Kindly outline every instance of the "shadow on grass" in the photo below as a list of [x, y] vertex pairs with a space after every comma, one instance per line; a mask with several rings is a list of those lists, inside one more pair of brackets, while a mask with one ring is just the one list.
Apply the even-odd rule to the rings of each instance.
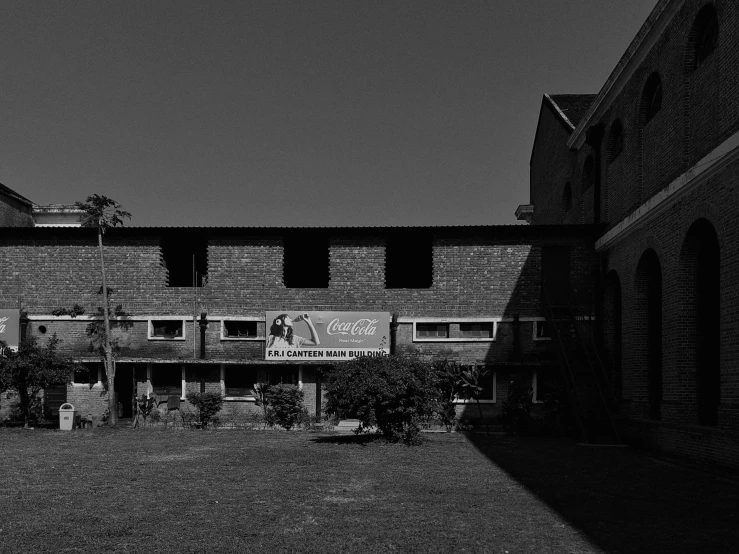
[[581, 446], [569, 440], [552, 438], [496, 437], [468, 433], [467, 439], [493, 463], [519, 482], [557, 513], [563, 520], [586, 536], [592, 543], [608, 553], [681, 552], [735, 552], [739, 539], [739, 484], [676, 465], [650, 459], [628, 448]]
[[375, 434], [354, 434], [350, 435], [323, 435], [312, 438], [310, 441], [321, 444], [345, 444], [366, 445], [378, 441], [384, 441], [384, 439], [381, 435]]

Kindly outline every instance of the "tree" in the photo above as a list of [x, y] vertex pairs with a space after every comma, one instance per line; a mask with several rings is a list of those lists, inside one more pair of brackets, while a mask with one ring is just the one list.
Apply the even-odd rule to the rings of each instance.
[[80, 217], [80, 221], [83, 227], [92, 227], [97, 229], [100, 256], [103, 303], [104, 333], [102, 338], [103, 350], [103, 356], [108, 384], [108, 399], [110, 415], [109, 425], [115, 425], [117, 420], [117, 408], [114, 383], [115, 377], [115, 366], [111, 341], [109, 294], [104, 258], [103, 237], [107, 229], [123, 225], [125, 217], [131, 219], [131, 214], [120, 209], [119, 203], [105, 196], [95, 194], [86, 198], [86, 202], [76, 202], [75, 206], [84, 212]]
[[433, 366], [418, 359], [402, 356], [383, 356], [379, 357], [363, 357], [339, 364], [327, 370], [325, 374], [327, 395], [326, 413], [344, 417], [349, 414], [354, 415], [361, 421], [357, 432], [367, 431], [375, 425], [385, 438], [391, 441], [402, 441], [408, 444], [418, 443], [420, 439], [420, 424], [437, 412], [439, 405], [438, 377]]
[[54, 334], [44, 346], [39, 346], [35, 337], [28, 338], [21, 342], [17, 352], [7, 347], [4, 343], [0, 342], [0, 392], [16, 393], [18, 397], [21, 413], [23, 414], [25, 427], [29, 427], [32, 419], [34, 407], [39, 402], [39, 394], [43, 389], [68, 382], [77, 364], [70, 359], [60, 355], [57, 350], [60, 341]]

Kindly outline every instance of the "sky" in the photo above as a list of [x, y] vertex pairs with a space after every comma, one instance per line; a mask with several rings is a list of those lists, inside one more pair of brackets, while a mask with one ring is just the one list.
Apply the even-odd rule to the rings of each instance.
[[359, 226], [514, 224], [517, 205], [528, 203], [529, 161], [543, 94], [597, 93], [656, 3], [652, 0], [489, 0], [199, 1], [0, 1], [0, 182], [38, 204], [70, 204], [97, 192], [114, 199], [133, 215], [130, 226]]

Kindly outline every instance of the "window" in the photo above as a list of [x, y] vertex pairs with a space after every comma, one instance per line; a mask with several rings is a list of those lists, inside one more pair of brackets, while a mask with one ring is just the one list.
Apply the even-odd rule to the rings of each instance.
[[586, 159], [583, 165], [581, 183], [581, 191], [586, 191], [593, 185], [595, 177], [594, 158], [591, 154]]
[[74, 371], [73, 382], [74, 384], [95, 385], [98, 381], [98, 362], [90, 362], [88, 363], [80, 364]]
[[268, 371], [270, 384], [286, 384], [297, 385], [299, 384], [298, 366], [272, 366]]
[[167, 271], [167, 287], [203, 287], [207, 281], [207, 253], [208, 239], [202, 233], [186, 230], [178, 230], [162, 235], [161, 241], [162, 262]]
[[253, 339], [257, 338], [257, 321], [252, 321], [224, 320], [222, 323], [222, 339], [238, 340], [239, 339]]
[[249, 366], [231, 365], [226, 365], [224, 369], [224, 380], [225, 396], [230, 397], [254, 397], [254, 384], [257, 382], [256, 369]]
[[552, 337], [550, 328], [549, 324], [545, 321], [536, 321], [534, 331], [534, 340], [550, 340]]
[[149, 339], [172, 340], [185, 340], [185, 326], [183, 320], [149, 320]]
[[494, 335], [494, 322], [487, 322], [485, 323], [460, 323], [460, 336], [466, 338], [492, 338]]
[[400, 232], [386, 238], [386, 256], [385, 281], [387, 289], [404, 288], [431, 288], [433, 279], [433, 243], [431, 234], [421, 232]]
[[[482, 387], [482, 391], [479, 397], [480, 403], [495, 403], [497, 399], [497, 395], [496, 391], [497, 385], [497, 377], [496, 372], [492, 370], [489, 366], [482, 366], [477, 366], [480, 371], [488, 370], [484, 376], [479, 377], [478, 381], [478, 385]], [[460, 404], [471, 403], [475, 403], [475, 400], [457, 397], [456, 403]]]
[[329, 238], [323, 233], [308, 229], [302, 229], [299, 234], [295, 233], [285, 236], [283, 240], [284, 251], [283, 268], [283, 281], [286, 288], [327, 288], [329, 284]]
[[449, 324], [427, 323], [416, 323], [416, 338], [449, 338]]
[[566, 183], [563, 191], [562, 206], [564, 213], [568, 213], [572, 207], [572, 194], [571, 183]]
[[688, 56], [693, 58], [689, 62], [688, 69], [692, 71], [698, 68], [711, 54], [717, 48], [719, 31], [718, 19], [715, 7], [710, 4], [706, 4], [699, 12], [694, 22], [689, 36], [688, 51]]
[[642, 125], [648, 123], [661, 108], [662, 100], [662, 84], [658, 73], [654, 72], [650, 76], [647, 81], [643, 90], [640, 111]]
[[620, 120], [615, 120], [611, 127], [607, 145], [607, 159], [609, 163], [614, 161], [623, 150], [624, 146], [623, 127]]
[[183, 368], [181, 364], [154, 364], [152, 367], [151, 381], [153, 392], [156, 396], [182, 395]]

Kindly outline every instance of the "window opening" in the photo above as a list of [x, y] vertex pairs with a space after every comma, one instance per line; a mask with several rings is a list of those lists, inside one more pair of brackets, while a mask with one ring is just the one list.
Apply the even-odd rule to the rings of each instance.
[[648, 123], [656, 114], [661, 109], [662, 99], [662, 84], [658, 73], [654, 72], [649, 77], [645, 85], [642, 97], [641, 112], [642, 124]]
[[623, 150], [624, 146], [623, 127], [619, 119], [612, 124], [610, 132], [607, 149], [608, 157], [608, 161], [610, 162], [614, 161]]
[[181, 320], [151, 320], [152, 330], [152, 337], [172, 339], [180, 337], [183, 337], [184, 327], [184, 322]]
[[224, 321], [224, 337], [233, 338], [245, 338], [247, 337], [252, 338], [257, 336], [257, 321]]
[[583, 165], [581, 187], [581, 189], [583, 192], [587, 190], [593, 185], [594, 181], [595, 174], [594, 169], [594, 159], [592, 155], [589, 155], [586, 159]]
[[155, 364], [152, 368], [152, 376], [151, 381], [154, 394], [158, 396], [178, 395], [182, 395], [182, 367], [178, 364]]
[[196, 233], [185, 231], [177, 231], [177, 232], [164, 235], [161, 238], [162, 261], [167, 271], [167, 287], [193, 287], [193, 281], [196, 287], [203, 287], [207, 282], [207, 255], [208, 239], [201, 233]]
[[86, 363], [78, 365], [75, 369], [73, 379], [73, 383], [78, 384], [84, 384], [93, 385], [98, 382], [98, 364], [94, 362], [92, 363]]
[[697, 69], [711, 54], [717, 48], [719, 30], [717, 13], [713, 5], [708, 4], [702, 8], [696, 17], [691, 34], [694, 41], [694, 63], [692, 69]]
[[284, 253], [283, 264], [283, 281], [286, 288], [327, 288], [329, 284], [329, 241], [327, 235], [303, 229], [300, 234], [292, 233], [283, 238]]
[[270, 368], [269, 375], [269, 383], [274, 385], [277, 384], [285, 384], [298, 385], [298, 366], [286, 366], [278, 367], [280, 366]]
[[255, 396], [254, 385], [257, 381], [256, 370], [247, 366], [227, 365], [225, 367], [224, 379], [225, 393], [227, 397], [234, 397]]
[[416, 338], [449, 338], [449, 328], [448, 324], [426, 323], [416, 323]]
[[484, 323], [460, 323], [460, 336], [467, 338], [492, 338], [494, 331], [494, 322]]
[[570, 183], [569, 182], [565, 184], [563, 194], [563, 198], [562, 203], [563, 205], [563, 209], [565, 213], [569, 212], [572, 207], [572, 192]]
[[431, 234], [419, 232], [410, 232], [389, 236], [386, 240], [386, 260], [385, 276], [386, 288], [390, 289], [401, 288], [431, 288], [433, 279], [433, 242]]

